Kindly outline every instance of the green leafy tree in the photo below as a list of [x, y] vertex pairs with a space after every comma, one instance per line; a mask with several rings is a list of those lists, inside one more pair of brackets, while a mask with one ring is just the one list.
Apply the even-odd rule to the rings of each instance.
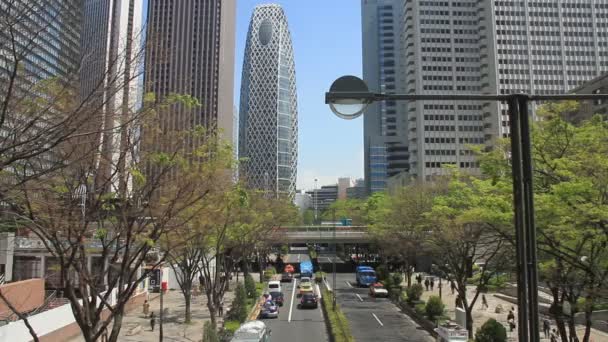
[[244, 282], [246, 293], [248, 297], [253, 299], [257, 298], [256, 285], [254, 280], [250, 273], [245, 276], [245, 280]]
[[475, 335], [475, 342], [507, 342], [507, 333], [505, 327], [494, 319], [489, 319], [478, 329]]
[[[605, 301], [608, 272], [608, 231], [605, 226], [608, 221], [608, 148], [607, 139], [608, 125], [605, 117], [598, 116], [574, 124], [566, 119], [579, 108], [575, 102], [558, 102], [541, 106], [536, 113], [542, 120], [532, 123], [532, 144], [535, 196], [536, 222], [538, 239], [540, 279], [547, 284], [553, 298], [551, 311], [563, 341], [575, 337], [573, 315], [563, 316], [563, 308], [567, 305], [575, 312], [580, 309], [585, 314], [585, 333], [582, 341], [589, 341], [594, 303]], [[510, 187], [510, 166], [508, 158], [509, 144], [507, 140], [499, 142], [497, 149], [481, 156], [483, 172], [497, 184], [504, 184], [506, 189]], [[502, 233], [514, 243], [514, 232], [510, 223], [511, 211], [493, 210], [493, 218], [502, 222]], [[491, 201], [511, 200], [510, 192], [506, 192], [502, 197], [494, 196]], [[583, 306], [575, 305], [582, 296], [589, 305]]]

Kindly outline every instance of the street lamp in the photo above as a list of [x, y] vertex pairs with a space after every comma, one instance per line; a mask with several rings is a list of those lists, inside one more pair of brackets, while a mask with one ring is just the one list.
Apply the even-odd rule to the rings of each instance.
[[334, 81], [324, 99], [334, 114], [343, 119], [353, 119], [361, 115], [370, 103], [386, 100], [397, 101], [417, 101], [421, 100], [442, 101], [501, 101], [507, 103], [510, 120], [511, 153], [513, 185], [517, 259], [519, 323], [518, 332], [520, 342], [539, 341], [538, 289], [536, 233], [534, 218], [533, 182], [530, 131], [528, 115], [528, 102], [533, 101], [583, 100], [608, 100], [608, 94], [568, 94], [546, 95], [510, 94], [434, 94], [430, 95], [410, 94], [387, 94], [370, 92], [364, 81], [354, 76], [343, 76]]
[[318, 195], [317, 184], [318, 180], [316, 177], [314, 180], [314, 193], [313, 191], [314, 199], [313, 197], [314, 203], [314, 220], [313, 225], [316, 225], [317, 223], [317, 211]]

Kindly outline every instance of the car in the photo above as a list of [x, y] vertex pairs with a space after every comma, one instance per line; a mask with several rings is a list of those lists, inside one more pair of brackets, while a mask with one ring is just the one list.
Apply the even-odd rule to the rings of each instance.
[[281, 282], [292, 282], [293, 278], [293, 277], [292, 273], [287, 272], [283, 272], [281, 278]]
[[268, 292], [277, 291], [281, 292], [281, 282], [279, 281], [269, 281], [268, 284]]
[[235, 332], [233, 338], [229, 341], [234, 342], [265, 342], [270, 341], [271, 329], [262, 321], [254, 320], [243, 323]]
[[293, 265], [289, 264], [287, 264], [284, 269], [284, 271], [290, 273], [294, 273], [295, 271], [295, 269]]
[[313, 293], [305, 293], [301, 298], [299, 306], [301, 308], [310, 308], [308, 307], [317, 308], [318, 306], [318, 301], [317, 296]]
[[278, 291], [274, 291], [269, 293], [273, 301], [280, 306], [283, 306], [284, 301], [284, 297], [282, 292]]
[[307, 293], [315, 294], [311, 283], [309, 281], [308, 283], [300, 284], [299, 295], [302, 296]]
[[303, 285], [304, 284], [309, 283], [307, 284], [312, 284], [312, 281], [310, 277], [302, 277], [300, 280], [300, 282], [299, 287]]
[[369, 292], [370, 296], [375, 297], [388, 297], [388, 291], [384, 286], [382, 283], [375, 283], [371, 285], [370, 284], [370, 288]]
[[263, 318], [278, 318], [279, 314], [279, 308], [276, 303], [271, 300], [267, 300], [263, 305], [260, 312], [260, 316]]

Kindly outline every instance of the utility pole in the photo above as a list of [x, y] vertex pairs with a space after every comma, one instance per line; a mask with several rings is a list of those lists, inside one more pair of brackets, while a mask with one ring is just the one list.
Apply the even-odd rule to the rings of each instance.
[[333, 231], [334, 255], [332, 259], [333, 277], [333, 293], [332, 304], [334, 311], [336, 307], [336, 266], [337, 250], [336, 229], [336, 209], [334, 208], [332, 209]]
[[317, 208], [318, 198], [317, 187], [317, 183], [318, 179], [316, 177], [314, 181], [315, 182], [313, 194], [314, 196], [313, 200], [314, 202], [314, 224], [317, 224]]

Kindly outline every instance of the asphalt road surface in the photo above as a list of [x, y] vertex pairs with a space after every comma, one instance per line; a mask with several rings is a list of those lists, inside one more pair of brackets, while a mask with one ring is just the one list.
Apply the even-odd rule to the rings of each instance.
[[[272, 331], [271, 340], [281, 342], [285, 341], [290, 342], [328, 342], [328, 337], [324, 319], [320, 304], [317, 309], [299, 309], [297, 304], [301, 301], [297, 296], [297, 279], [293, 279], [292, 283], [282, 283], [282, 290], [285, 300], [285, 304], [279, 309], [279, 318], [267, 319], [262, 319]], [[299, 258], [303, 261], [303, 255]]]
[[300, 252], [302, 253], [296, 253], [292, 252], [289, 254], [287, 254], [282, 257], [285, 264], [294, 263], [298, 263], [311, 260], [310, 259], [307, 250], [305, 251]]
[[[403, 313], [387, 298], [377, 298], [369, 297], [369, 288], [356, 288], [355, 273], [338, 273], [336, 277], [337, 301], [349, 322], [355, 341], [397, 341], [428, 342], [435, 341], [430, 334], [420, 327], [416, 323]], [[332, 287], [332, 276], [328, 275], [327, 279]]]

